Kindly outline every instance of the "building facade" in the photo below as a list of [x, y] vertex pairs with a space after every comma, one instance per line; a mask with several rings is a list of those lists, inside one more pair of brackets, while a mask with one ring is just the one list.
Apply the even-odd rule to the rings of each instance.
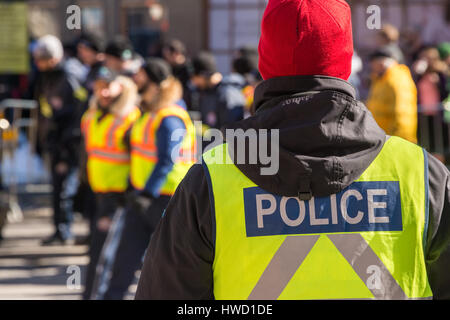
[[[111, 39], [118, 34], [130, 36], [136, 46], [143, 47], [143, 42], [152, 41], [154, 37], [177, 38], [185, 40], [189, 52], [195, 53], [208, 46], [206, 35], [203, 31], [207, 28], [205, 9], [207, 0], [76, 0], [27, 0], [28, 6], [28, 15], [30, 35], [34, 38], [50, 33], [60, 37], [65, 43], [69, 43], [78, 37], [82, 31], [88, 31], [98, 33], [107, 40]], [[66, 10], [72, 5], [77, 5], [81, 10], [81, 30], [70, 30], [65, 26], [69, 15]]]
[[[79, 5], [82, 10], [82, 29], [98, 32], [108, 39], [117, 34], [130, 35], [141, 52], [152, 54], [152, 50], [145, 47], [147, 43], [160, 38], [179, 38], [185, 42], [190, 53], [194, 54], [201, 50], [210, 50], [216, 55], [220, 71], [229, 72], [232, 57], [236, 49], [244, 45], [257, 47], [260, 30], [260, 21], [268, 0], [81, 0], [77, 1], [65, 0], [28, 0], [30, 28], [32, 36], [36, 37], [46, 33], [54, 33], [67, 42], [79, 36], [80, 30], [70, 30], [66, 28], [67, 7], [73, 4]], [[370, 16], [366, 9], [372, 5], [377, 5], [381, 8], [380, 15], [381, 23], [391, 23], [404, 32], [420, 36], [424, 43], [432, 44], [450, 40], [450, 0], [348, 0], [353, 12], [355, 48], [363, 55], [371, 51], [375, 45], [374, 35], [376, 31], [368, 28], [367, 21]]]
[[[346, 0], [352, 8], [353, 28], [355, 48], [364, 57], [376, 47], [375, 39], [376, 29], [369, 29], [368, 22], [372, 11], [367, 12], [369, 7], [375, 5], [379, 7], [380, 18], [381, 24], [389, 23], [397, 27], [406, 36], [401, 39], [419, 37], [422, 44], [435, 44], [445, 41], [450, 41], [450, 0]], [[208, 24], [208, 48], [216, 54], [221, 70], [229, 71], [232, 54], [236, 49], [243, 45], [250, 45], [257, 46], [260, 29], [260, 23], [267, 0], [210, 0], [207, 4]], [[410, 42], [401, 44], [406, 50], [410, 49]]]

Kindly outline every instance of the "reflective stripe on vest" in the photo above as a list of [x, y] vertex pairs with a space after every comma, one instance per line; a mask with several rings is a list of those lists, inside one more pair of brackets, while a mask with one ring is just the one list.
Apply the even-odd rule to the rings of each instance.
[[182, 108], [178, 106], [172, 106], [172, 107], [161, 109], [156, 114], [146, 113], [137, 121], [133, 127], [131, 135], [131, 159], [130, 180], [134, 188], [141, 190], [144, 188], [147, 181], [150, 177], [158, 161], [158, 157], [156, 143], [156, 135], [161, 123], [165, 118], [173, 116], [180, 118], [183, 122], [185, 126], [184, 138], [181, 144], [178, 158], [172, 169], [168, 174], [166, 180], [159, 192], [164, 195], [173, 195], [178, 185], [184, 177], [191, 166], [195, 163], [196, 149], [196, 132], [188, 113]]
[[130, 160], [130, 157], [128, 153], [123, 152], [119, 152], [117, 153], [106, 150], [101, 150], [91, 149], [87, 151], [90, 158], [96, 158], [101, 159], [107, 162], [116, 163], [123, 163], [128, 164]]
[[432, 297], [426, 270], [424, 250], [428, 216], [428, 173], [427, 154], [419, 147], [397, 137], [391, 137], [385, 144], [381, 152], [359, 179], [336, 195], [303, 201], [297, 198], [283, 197], [271, 194], [258, 187], [234, 166], [228, 154], [226, 144], [212, 149], [203, 156], [209, 182], [215, 218], [215, 259], [213, 264], [214, 294], [216, 299], [380, 299], [424, 299]]
[[98, 193], [119, 192], [123, 192], [127, 189], [128, 184], [130, 157], [129, 152], [124, 142], [124, 135], [140, 115], [139, 108], [135, 108], [124, 117], [117, 117], [111, 114], [107, 114], [102, 117], [102, 112], [98, 111], [94, 112], [88, 110], [83, 117], [81, 126], [83, 134], [85, 138], [85, 145], [88, 156], [87, 168], [89, 184], [94, 192]]

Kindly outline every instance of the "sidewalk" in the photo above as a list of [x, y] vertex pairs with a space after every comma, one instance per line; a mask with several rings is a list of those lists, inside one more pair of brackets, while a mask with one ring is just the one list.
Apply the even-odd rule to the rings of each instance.
[[[24, 214], [24, 221], [7, 225], [3, 231], [4, 239], [0, 244], [0, 300], [34, 299], [55, 300], [69, 299], [76, 300], [81, 298], [83, 279], [86, 266], [89, 260], [86, 254], [88, 250], [87, 246], [60, 246], [44, 247], [40, 246], [40, 241], [50, 235], [53, 230], [51, 220], [51, 210], [47, 208], [25, 209]], [[78, 266], [81, 274], [81, 288], [77, 289], [66, 285], [69, 279], [69, 284], [77, 284], [72, 279], [73, 271], [67, 272], [69, 266]], [[77, 220], [74, 225], [74, 232], [77, 237], [86, 235], [88, 228], [87, 223]]]

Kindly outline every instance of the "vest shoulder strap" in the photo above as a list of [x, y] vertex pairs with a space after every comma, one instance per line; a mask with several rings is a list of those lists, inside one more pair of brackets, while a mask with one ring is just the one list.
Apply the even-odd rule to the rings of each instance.
[[176, 105], [172, 106], [167, 108], [164, 108], [158, 111], [152, 121], [152, 132], [155, 132], [159, 127], [163, 120], [168, 117], [174, 116], [180, 118], [183, 122], [185, 125], [187, 129], [191, 121], [188, 112], [181, 107]]

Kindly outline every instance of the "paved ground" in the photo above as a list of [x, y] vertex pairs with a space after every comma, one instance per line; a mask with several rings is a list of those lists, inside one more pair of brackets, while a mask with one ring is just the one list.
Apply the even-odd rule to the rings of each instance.
[[[66, 299], [80, 299], [82, 290], [75, 276], [79, 275], [83, 278], [83, 273], [88, 262], [87, 246], [60, 246], [44, 247], [40, 246], [40, 241], [52, 233], [51, 218], [51, 210], [43, 208], [43, 209], [28, 210], [24, 211], [25, 219], [21, 222], [8, 224], [3, 232], [4, 239], [0, 244], [0, 300], [9, 299], [49, 299], [53, 300]], [[75, 234], [80, 237], [87, 233], [87, 224], [78, 220], [74, 227]], [[71, 266], [78, 266], [74, 268], [67, 269]]]
[[[51, 210], [49, 208], [50, 198], [48, 194], [36, 193], [32, 192], [19, 199], [24, 213], [24, 219], [20, 222], [8, 223], [3, 231], [4, 240], [0, 242], [0, 300], [33, 300], [37, 299], [62, 300], [68, 299], [75, 300], [81, 299], [86, 267], [89, 261], [87, 254], [89, 248], [83, 245], [69, 246], [51, 246], [47, 247], [41, 246], [40, 242], [53, 233]], [[82, 238], [88, 234], [88, 223], [82, 220], [80, 215], [76, 215], [73, 232], [77, 238]], [[133, 299], [137, 284], [137, 279], [130, 287], [130, 291], [126, 299]]]

